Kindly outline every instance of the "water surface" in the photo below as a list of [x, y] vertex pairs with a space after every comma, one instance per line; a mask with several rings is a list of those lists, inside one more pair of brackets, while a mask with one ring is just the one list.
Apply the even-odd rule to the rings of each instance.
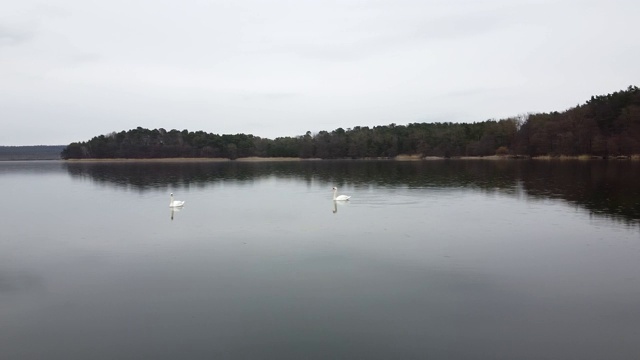
[[[449, 359], [630, 359], [640, 354], [640, 206], [639, 166], [632, 162], [438, 161], [432, 162], [336, 161], [264, 163], [72, 163], [52, 162], [0, 162], [0, 185], [5, 190], [0, 247], [0, 356], [10, 359], [209, 359], [213, 358], [264, 359], [444, 358]], [[332, 186], [353, 197], [348, 203], [333, 203]], [[170, 192], [187, 204], [177, 212], [168, 208]]]

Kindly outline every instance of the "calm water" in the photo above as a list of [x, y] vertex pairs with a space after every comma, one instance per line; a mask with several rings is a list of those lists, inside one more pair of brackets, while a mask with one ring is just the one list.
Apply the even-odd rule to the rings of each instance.
[[[0, 162], [0, 186], [3, 190], [0, 244], [0, 359], [547, 359], [633, 359], [640, 355], [640, 164], [629, 162], [495, 162], [489, 161], [242, 163], [141, 164], [67, 163], [55, 162]], [[333, 203], [331, 186], [353, 197], [347, 204]], [[181, 211], [169, 210], [169, 192], [187, 203]]]

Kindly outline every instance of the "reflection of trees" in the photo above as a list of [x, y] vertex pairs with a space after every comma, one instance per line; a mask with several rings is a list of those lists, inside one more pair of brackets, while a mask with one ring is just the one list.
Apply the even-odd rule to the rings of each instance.
[[7, 174], [41, 175], [59, 173], [63, 167], [63, 163], [60, 161], [55, 161], [47, 160], [45, 161], [3, 161], [0, 165], [0, 176]]
[[640, 184], [637, 179], [640, 178], [640, 164], [629, 161], [603, 161], [587, 162], [581, 161], [539, 162], [533, 161], [529, 166], [523, 167], [521, 175], [527, 195], [540, 198], [555, 198], [565, 200], [587, 209], [596, 214], [604, 215], [634, 223], [640, 222]]
[[389, 187], [404, 186], [412, 188], [462, 188], [511, 194], [521, 191], [533, 198], [551, 198], [565, 200], [596, 213], [635, 223], [640, 221], [640, 185], [637, 181], [640, 176], [640, 164], [630, 161], [500, 161], [455, 160], [451, 161], [429, 161], [409, 162], [387, 161], [321, 161], [249, 163], [245, 162], [129, 163], [65, 163], [67, 169], [73, 178], [89, 178], [94, 181], [119, 187], [130, 187], [142, 192], [150, 189], [207, 186], [225, 181], [250, 182], [268, 177], [288, 178], [334, 186], [374, 186]]
[[218, 164], [193, 162], [189, 163], [161, 163], [127, 162], [125, 163], [67, 163], [66, 167], [70, 175], [75, 178], [89, 178], [94, 181], [119, 187], [130, 187], [142, 192], [153, 189], [164, 188], [185, 188], [191, 185], [205, 185], [228, 178], [236, 180], [241, 180], [246, 177]]

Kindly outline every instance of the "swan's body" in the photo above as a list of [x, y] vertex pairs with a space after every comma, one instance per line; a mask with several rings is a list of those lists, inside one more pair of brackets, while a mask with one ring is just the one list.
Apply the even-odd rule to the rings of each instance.
[[345, 201], [349, 200], [351, 196], [343, 195], [336, 195], [337, 193], [337, 188], [335, 187], [333, 187], [333, 200], [336, 201]]
[[171, 193], [170, 196], [170, 207], [181, 207], [184, 205], [185, 201], [181, 201], [175, 200], [173, 198], [173, 193]]

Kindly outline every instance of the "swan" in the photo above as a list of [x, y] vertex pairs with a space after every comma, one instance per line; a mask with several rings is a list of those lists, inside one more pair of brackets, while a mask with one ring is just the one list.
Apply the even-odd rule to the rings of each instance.
[[345, 201], [349, 200], [351, 196], [344, 195], [340, 195], [336, 196], [337, 190], [337, 188], [335, 187], [333, 187], [333, 200], [336, 201]]
[[183, 201], [173, 200], [173, 193], [171, 193], [170, 196], [170, 207], [181, 207], [184, 205], [185, 201]]

